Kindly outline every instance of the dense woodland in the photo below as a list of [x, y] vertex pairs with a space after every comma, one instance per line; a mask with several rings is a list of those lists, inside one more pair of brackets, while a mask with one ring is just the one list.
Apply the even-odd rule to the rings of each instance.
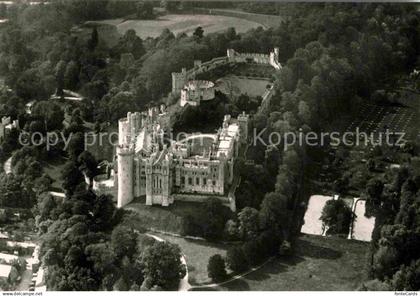
[[[321, 130], [328, 127], [343, 115], [357, 112], [358, 103], [371, 100], [371, 94], [381, 88], [392, 88], [398, 76], [411, 70], [416, 64], [420, 48], [419, 16], [414, 5], [370, 4], [307, 4], [278, 8], [279, 14], [286, 9], [289, 18], [277, 27], [268, 29], [259, 28], [238, 35], [232, 27], [225, 32], [209, 34], [198, 29], [192, 36], [176, 35], [166, 29], [158, 38], [140, 39], [133, 30], [126, 31], [115, 46], [109, 47], [93, 26], [88, 38], [81, 38], [70, 29], [85, 21], [122, 16], [135, 11], [138, 18], [152, 18], [150, 7], [128, 1], [121, 7], [114, 1], [78, 1], [56, 1], [48, 5], [14, 5], [0, 11], [11, 20], [0, 28], [0, 72], [10, 90], [4, 89], [0, 95], [0, 116], [6, 115], [19, 119], [22, 127], [30, 133], [57, 130], [76, 134], [68, 151], [69, 160], [62, 173], [67, 199], [62, 203], [45, 194], [51, 181], [46, 175], [40, 175], [40, 161], [59, 154], [59, 148], [46, 152], [43, 146], [23, 148], [14, 152], [13, 169], [17, 175], [2, 176], [0, 191], [0, 204], [33, 207], [42, 240], [42, 256], [44, 264], [49, 267], [48, 284], [54, 290], [172, 289], [184, 272], [179, 262], [179, 247], [155, 245], [131, 229], [120, 225], [123, 214], [117, 211], [108, 196], [97, 196], [83, 187], [83, 174], [95, 175], [96, 161], [82, 149], [84, 122], [93, 122], [98, 129], [107, 122], [113, 123], [129, 111], [143, 110], [147, 105], [161, 103], [172, 104], [176, 99], [169, 96], [171, 72], [192, 66], [195, 59], [204, 61], [226, 54], [226, 48], [232, 48], [241, 52], [268, 52], [274, 47], [279, 47], [283, 69], [273, 76], [276, 92], [269, 109], [253, 114], [252, 124], [256, 129], [279, 132]], [[238, 213], [236, 217], [220, 216], [217, 202], [208, 201], [210, 225], [203, 235], [210, 239], [219, 239], [222, 232], [230, 239], [240, 240], [244, 243], [229, 250], [225, 261], [231, 270], [240, 272], [274, 254], [289, 255], [301, 222], [301, 215], [308, 193], [307, 178], [312, 161], [312, 150], [307, 147], [297, 146], [284, 151], [279, 147], [260, 146], [250, 148], [246, 157], [254, 163], [242, 161], [237, 165], [243, 180], [238, 193]], [[420, 269], [417, 248], [420, 234], [416, 216], [419, 209], [419, 173], [418, 151], [414, 143], [399, 172], [388, 177], [386, 186], [377, 180], [360, 186], [365, 186], [372, 212], [378, 216], [377, 237], [372, 243], [371, 281], [363, 285], [362, 289], [403, 289], [418, 290]], [[86, 99], [79, 107], [62, 110], [59, 105], [45, 102], [51, 94], [62, 95], [64, 89], [80, 92]], [[224, 258], [212, 257], [208, 267], [216, 281], [224, 274]], [[1, 145], [2, 156], [9, 155], [19, 147], [16, 130]], [[241, 3], [243, 9], [253, 12], [264, 12], [266, 5], [248, 5]], [[216, 111], [224, 114], [239, 108], [232, 103], [225, 103]], [[161, 248], [171, 259], [163, 266], [158, 264], [159, 251], [155, 248]], [[165, 10], [181, 10], [185, 8], [168, 1], [159, 3]], [[25, 114], [24, 105], [31, 100], [36, 101], [32, 115]], [[159, 278], [155, 277], [157, 269], [177, 271]], [[62, 123], [65, 116], [71, 119], [65, 128]]]

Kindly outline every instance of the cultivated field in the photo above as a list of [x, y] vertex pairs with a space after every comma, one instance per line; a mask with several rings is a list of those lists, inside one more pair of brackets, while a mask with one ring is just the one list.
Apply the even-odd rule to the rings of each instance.
[[354, 132], [358, 127], [361, 133], [363, 132], [376, 134], [380, 132], [384, 132], [388, 129], [391, 132], [402, 132], [407, 133], [408, 138], [415, 136], [415, 129], [412, 128], [416, 126], [415, 120], [416, 114], [412, 108], [403, 106], [385, 106], [369, 104], [362, 104], [358, 117], [353, 120], [346, 130]]
[[296, 252], [294, 256], [276, 259], [269, 262], [260, 269], [251, 273], [243, 278], [234, 281], [213, 289], [216, 290], [236, 290], [267, 291], [337, 291], [343, 291], [356, 290], [361, 283], [366, 279], [366, 274], [365, 270], [367, 255], [368, 243], [355, 241], [332, 237], [327, 237], [304, 235], [298, 239], [296, 246]]
[[162, 32], [166, 28], [175, 34], [184, 33], [191, 35], [197, 27], [201, 26], [204, 30], [204, 34], [223, 31], [230, 27], [234, 27], [237, 33], [241, 33], [257, 27], [262, 26], [260, 23], [235, 17], [214, 15], [184, 15], [171, 14], [160, 17], [155, 20], [130, 20], [116, 19], [101, 21], [97, 23], [104, 23], [116, 26], [119, 33], [121, 34], [130, 29], [134, 29], [139, 37], [143, 39], [149, 37], [158, 37]]

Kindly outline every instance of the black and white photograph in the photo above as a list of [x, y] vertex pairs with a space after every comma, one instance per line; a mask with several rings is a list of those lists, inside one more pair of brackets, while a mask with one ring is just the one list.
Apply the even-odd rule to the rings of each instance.
[[84, 292], [107, 291], [120, 296], [128, 291], [178, 293], [230, 293], [238, 291], [268, 291], [295, 292], [378, 291], [390, 295], [416, 296], [420, 288], [420, 2], [327, 2], [164, 0], [0, 0], [0, 295], [13, 296], [61, 295], [60, 291]]

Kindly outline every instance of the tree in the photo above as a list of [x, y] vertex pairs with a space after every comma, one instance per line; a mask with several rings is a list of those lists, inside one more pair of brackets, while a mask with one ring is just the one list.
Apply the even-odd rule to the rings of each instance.
[[418, 291], [420, 286], [420, 260], [413, 261], [409, 266], [403, 265], [401, 269], [395, 273], [393, 277], [391, 282], [392, 284], [392, 288], [397, 291]]
[[121, 1], [123, 0], [109, 0], [106, 7], [108, 13], [109, 13], [110, 17], [122, 17], [127, 16], [131, 14], [135, 11], [136, 7], [136, 5], [135, 1], [127, 0]]
[[203, 38], [204, 31], [202, 27], [201, 26], [197, 27], [194, 31], [193, 36], [197, 37], [199, 39]]
[[231, 248], [227, 251], [226, 260], [226, 262], [230, 269], [237, 273], [245, 271], [248, 268], [247, 259], [244, 254], [242, 248], [236, 246]]
[[129, 53], [132, 54], [135, 59], [139, 59], [143, 54], [144, 56], [145, 51], [142, 40], [141, 38], [137, 36], [136, 31], [132, 29], [128, 29], [120, 39], [118, 43], [113, 49], [114, 53], [118, 56]]
[[92, 30], [90, 39], [88, 41], [88, 49], [92, 51], [97, 47], [99, 41], [98, 32], [96, 27], [95, 26]]
[[75, 161], [76, 162], [80, 154], [84, 151], [85, 145], [84, 140], [84, 136], [82, 132], [76, 132], [75, 134], [71, 134], [69, 135], [70, 137], [68, 145], [67, 149], [70, 159]]
[[238, 215], [239, 227], [239, 234], [240, 232], [242, 238], [246, 240], [251, 240], [256, 238], [258, 234], [259, 230], [259, 214], [257, 210], [253, 208], [249, 207], [246, 207], [242, 209]]
[[263, 254], [263, 249], [261, 245], [259, 240], [255, 239], [256, 240], [251, 240], [247, 241], [243, 244], [241, 248], [244, 255], [246, 259], [248, 267], [249, 266], [255, 266], [259, 263], [260, 263], [263, 258], [268, 254]]
[[112, 248], [106, 243], [100, 243], [96, 244], [92, 244], [86, 247], [86, 251], [87, 259], [94, 264], [94, 270], [100, 274], [107, 274], [112, 272], [116, 272], [115, 259], [116, 261], [115, 255]]
[[165, 290], [171, 290], [177, 287], [179, 280], [183, 278], [186, 273], [186, 269], [181, 260], [181, 252], [179, 246], [165, 242], [161, 242], [159, 241], [149, 247], [141, 254], [140, 259], [142, 266], [144, 266], [144, 275], [147, 282], [147, 288], [149, 289], [155, 286], [161, 287]]
[[7, 17], [7, 7], [5, 3], [0, 3], [0, 19], [3, 19]]
[[35, 99], [39, 99], [46, 95], [39, 72], [35, 69], [28, 69], [22, 73], [19, 77], [16, 82], [16, 94], [21, 97], [28, 101]]
[[383, 280], [386, 276], [390, 276], [396, 272], [399, 265], [400, 255], [398, 251], [395, 247], [391, 246], [380, 246], [378, 250], [374, 255], [373, 266], [376, 277]]
[[41, 221], [43, 221], [49, 218], [51, 213], [53, 209], [55, 209], [57, 205], [53, 197], [48, 193], [42, 193], [38, 198], [38, 203], [37, 208], [39, 212]]
[[292, 250], [290, 242], [286, 240], [284, 240], [281, 244], [279, 250], [279, 255], [282, 256], [290, 255]]
[[384, 182], [379, 179], [372, 179], [368, 181], [366, 190], [367, 192], [366, 211], [368, 215], [374, 213], [376, 209], [377, 210], [381, 203], [383, 190], [384, 188]]
[[64, 75], [64, 83], [65, 87], [71, 90], [75, 90], [77, 88], [79, 81], [79, 68], [76, 62], [72, 60], [67, 64]]
[[391, 287], [385, 282], [383, 282], [377, 279], [373, 279], [375, 280], [371, 280], [364, 283], [362, 285], [359, 289], [359, 291], [390, 291], [391, 289]]
[[78, 185], [84, 182], [84, 178], [80, 171], [79, 170], [75, 162], [71, 160], [67, 162], [63, 168], [61, 175], [63, 182], [63, 187], [69, 195], [72, 195]]
[[79, 169], [83, 172], [90, 178], [92, 178], [96, 175], [97, 171], [97, 162], [93, 155], [88, 151], [84, 151], [78, 155], [78, 163], [80, 164]]
[[112, 231], [111, 238], [111, 245], [114, 251], [117, 258], [122, 258], [126, 256], [131, 259], [136, 252], [137, 240], [137, 235], [134, 230], [124, 226], [118, 226]]
[[155, 17], [153, 9], [153, 3], [149, 1], [145, 1], [144, 0], [137, 2], [136, 8], [136, 12], [137, 18], [142, 19], [154, 19]]
[[215, 239], [219, 237], [223, 232], [224, 227], [228, 217], [226, 215], [226, 210], [222, 203], [219, 199], [215, 198], [208, 198], [204, 204], [204, 209], [205, 216], [203, 217], [204, 223], [203, 236], [208, 239]]
[[324, 224], [324, 225], [328, 227], [327, 234], [346, 234], [348, 233], [352, 217], [352, 212], [349, 206], [345, 202], [345, 201], [341, 199], [331, 200], [327, 201], [322, 211], [322, 214], [320, 218]]
[[57, 64], [55, 70], [55, 74], [57, 85], [56, 95], [59, 96], [64, 96], [64, 87], [65, 83], [64, 81], [64, 77], [66, 69], [66, 62], [62, 60], [60, 60]]
[[298, 108], [298, 115], [302, 121], [303, 122], [307, 124], [310, 124], [311, 122], [311, 114], [310, 109], [308, 105], [305, 101], [301, 100], [299, 103]]
[[94, 224], [95, 230], [106, 231], [112, 228], [116, 221], [115, 217], [116, 211], [112, 196], [108, 195], [99, 195], [101, 196], [96, 196], [93, 207], [92, 212], [94, 219]]
[[207, 267], [208, 275], [214, 282], [218, 282], [226, 278], [226, 273], [225, 262], [221, 255], [219, 254], [215, 254], [209, 258], [209, 261]]
[[164, 8], [166, 11], [171, 12], [178, 10], [179, 2], [179, 1], [166, 0], [162, 0], [161, 2], [160, 0], [160, 7]]
[[262, 229], [274, 229], [278, 230], [285, 226], [288, 222], [287, 215], [288, 209], [287, 211], [286, 197], [273, 192], [266, 194], [261, 204], [260, 213], [260, 221]]
[[31, 114], [36, 118], [43, 121], [44, 123], [45, 130], [48, 131], [61, 130], [63, 124], [64, 116], [64, 112], [58, 104], [47, 101], [39, 101], [33, 108]]

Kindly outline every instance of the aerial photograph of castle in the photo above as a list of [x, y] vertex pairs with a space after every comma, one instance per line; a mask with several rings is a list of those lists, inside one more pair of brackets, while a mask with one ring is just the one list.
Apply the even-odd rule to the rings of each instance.
[[420, 288], [420, 79], [420, 4], [413, 2], [332, 2], [137, 0], [0, 0], [0, 291], [22, 295], [58, 294], [62, 291], [112, 291], [116, 293], [164, 291], [190, 292], [271, 291], [306, 291], [328, 293], [339, 291], [417, 294]]

